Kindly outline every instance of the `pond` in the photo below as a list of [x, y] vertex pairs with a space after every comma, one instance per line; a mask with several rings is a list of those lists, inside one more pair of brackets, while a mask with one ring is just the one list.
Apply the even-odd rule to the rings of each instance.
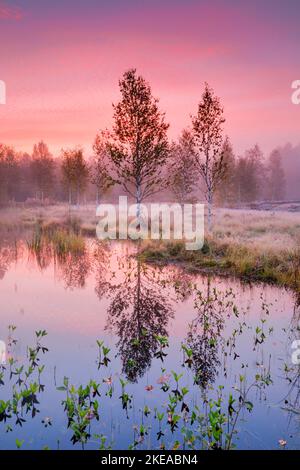
[[299, 366], [292, 363], [293, 341], [300, 339], [299, 322], [299, 301], [293, 293], [270, 286], [244, 284], [236, 280], [189, 273], [174, 265], [165, 267], [148, 265], [135, 256], [136, 245], [125, 242], [98, 242], [85, 239], [85, 247], [82, 253], [57, 255], [49, 243], [34, 250], [22, 239], [12, 242], [2, 239], [0, 253], [0, 307], [1, 315], [0, 338], [6, 345], [6, 354], [0, 367], [0, 449], [82, 449], [112, 448], [117, 449], [197, 449], [234, 447], [240, 449], [298, 449], [300, 445]]

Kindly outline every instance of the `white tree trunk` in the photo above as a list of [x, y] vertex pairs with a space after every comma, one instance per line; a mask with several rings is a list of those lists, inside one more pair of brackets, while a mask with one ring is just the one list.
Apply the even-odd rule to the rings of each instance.
[[141, 222], [141, 188], [142, 187], [138, 186], [136, 192], [136, 205], [137, 203], [136, 215], [138, 223], [139, 225]]
[[208, 232], [211, 233], [212, 229], [212, 212], [213, 196], [211, 191], [209, 191], [208, 194], [208, 199], [207, 197], [208, 205]]

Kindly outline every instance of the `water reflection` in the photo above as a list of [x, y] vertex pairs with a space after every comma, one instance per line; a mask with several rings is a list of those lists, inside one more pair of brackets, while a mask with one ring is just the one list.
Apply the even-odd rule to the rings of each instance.
[[11, 241], [3, 240], [0, 239], [0, 280], [2, 280], [13, 262], [15, 262], [21, 254], [22, 247], [15, 241]]
[[[93, 263], [95, 275], [95, 279], [96, 285], [95, 290], [96, 294], [100, 301], [105, 297], [113, 287], [111, 283], [111, 279], [114, 275], [110, 265], [111, 257], [111, 245], [107, 242], [103, 242], [97, 241], [94, 249], [93, 256]], [[108, 272], [110, 274], [108, 277]]]
[[[296, 364], [289, 365], [291, 364], [284, 363], [284, 372], [285, 378], [288, 384], [288, 392], [282, 401], [282, 406], [289, 414], [290, 421], [295, 415], [300, 415], [300, 365]], [[296, 350], [300, 350], [299, 346], [300, 334], [300, 295], [298, 294], [295, 298], [295, 303], [293, 313], [287, 333], [287, 354], [294, 353], [295, 359], [299, 361], [300, 355]]]
[[219, 343], [220, 335], [224, 327], [224, 311], [225, 307], [220, 299], [217, 290], [211, 288], [211, 281], [208, 277], [207, 282], [206, 291], [201, 291], [197, 292], [195, 302], [195, 308], [197, 315], [190, 326], [186, 341], [193, 354], [193, 367], [195, 375], [195, 382], [203, 388], [214, 382], [216, 377], [217, 371], [220, 366], [219, 349]]
[[52, 247], [48, 244], [43, 244], [45, 245], [41, 246], [39, 250], [28, 250], [28, 262], [32, 267], [35, 265], [42, 271], [46, 270], [49, 267], [53, 260], [53, 254]]
[[169, 302], [168, 295], [165, 291], [161, 281], [155, 274], [155, 272], [142, 263], [140, 259], [134, 261], [130, 259], [123, 266], [124, 279], [122, 283], [113, 289], [112, 298], [108, 309], [107, 328], [115, 333], [119, 337], [117, 345], [122, 361], [123, 367], [122, 371], [130, 382], [136, 382], [150, 366], [158, 347], [158, 337], [168, 337], [168, 322], [174, 313]]
[[91, 272], [92, 264], [90, 255], [88, 251], [78, 254], [69, 253], [63, 257], [54, 257], [57, 269], [57, 276], [64, 281], [64, 284], [67, 289], [73, 289], [84, 288], [86, 284], [86, 280]]
[[[291, 427], [295, 433], [300, 404], [299, 366], [291, 364], [292, 342], [299, 339], [300, 299], [295, 300], [294, 311], [290, 293], [273, 288], [257, 286], [243, 288], [238, 282], [189, 275], [176, 267], [162, 268], [145, 265], [140, 258], [136, 259], [132, 245], [85, 241], [85, 248], [76, 253], [70, 251], [59, 257], [49, 244], [38, 250], [29, 250], [27, 244], [2, 242], [0, 259], [6, 275], [1, 284], [1, 318], [4, 326], [14, 321], [23, 337], [28, 329], [45, 328], [50, 330], [49, 338], [51, 358], [45, 358], [46, 366], [50, 370], [49, 377], [45, 374], [39, 388], [46, 384], [46, 406], [52, 406], [51, 411], [45, 410], [41, 402], [41, 420], [33, 419], [32, 435], [36, 435], [43, 416], [54, 416], [55, 429], [60, 429], [59, 415], [60, 397], [54, 401], [56, 382], [53, 390], [53, 365], [57, 366], [58, 386], [62, 383], [65, 374], [78, 383], [86, 384], [92, 378], [101, 382], [103, 393], [101, 397], [101, 409], [107, 424], [115, 409], [115, 420], [111, 427], [119, 430], [115, 442], [130, 445], [124, 437], [129, 423], [118, 410], [120, 369], [127, 380], [136, 385], [128, 385], [128, 394], [132, 395], [132, 409], [128, 411], [131, 426], [137, 423], [136, 411], [145, 405], [144, 400], [149, 408], [157, 407], [165, 414], [165, 402], [174, 388], [172, 384], [172, 370], [181, 375], [179, 390], [185, 387], [191, 392], [189, 404], [190, 410], [202, 395], [210, 399], [214, 390], [222, 384], [228, 397], [242, 374], [248, 384], [258, 373], [264, 378], [265, 367], [272, 372], [272, 382], [263, 395], [254, 394], [249, 398], [254, 404], [254, 412], [247, 411], [242, 417], [253, 421], [263, 446], [277, 447], [279, 438], [288, 439]], [[95, 350], [92, 345], [96, 338], [102, 339], [110, 351], [110, 364], [101, 377], [95, 365]], [[161, 337], [170, 342], [168, 357], [161, 363], [159, 355]], [[191, 352], [190, 368], [182, 368], [182, 342]], [[170, 388], [162, 398], [161, 377], [170, 382]], [[151, 413], [145, 410], [141, 419], [150, 425]], [[247, 447], [247, 440], [241, 432], [240, 447]], [[145, 386], [152, 384], [154, 389], [145, 397]], [[244, 421], [241, 426], [253, 433], [253, 428]], [[254, 438], [250, 437], [252, 449], [258, 445]], [[272, 417], [272, 427], [268, 434], [266, 427]], [[48, 305], [47, 300], [53, 294], [53, 305]], [[5, 437], [13, 445], [15, 436]], [[156, 418], [152, 419], [153, 430], [158, 423]], [[19, 290], [14, 291], [13, 286], [17, 281]], [[234, 284], [237, 299], [230, 288]], [[95, 421], [95, 416], [89, 412], [88, 417]], [[241, 314], [233, 310], [236, 303]], [[205, 394], [199, 394], [199, 387], [205, 390]], [[113, 390], [112, 398], [105, 392]], [[13, 375], [12, 384], [19, 378]], [[14, 261], [16, 266], [8, 272]], [[20, 315], [21, 306], [26, 313]], [[238, 408], [238, 396], [234, 408]], [[239, 328], [246, 321], [246, 327]], [[65, 435], [62, 440], [66, 446]]]
[[[126, 251], [121, 255], [116, 255], [110, 243], [98, 241], [94, 243], [86, 243], [85, 249], [78, 253], [67, 252], [63, 256], [59, 256], [50, 244], [43, 245], [37, 250], [29, 250], [31, 263], [35, 262], [41, 270], [46, 269], [53, 261], [56, 277], [64, 282], [65, 289], [73, 289], [84, 288], [89, 275], [93, 272], [96, 280], [95, 291], [100, 301], [105, 298], [109, 301], [107, 316], [106, 329], [118, 337], [117, 346], [123, 365], [123, 371], [130, 382], [136, 382], [150, 366], [158, 347], [158, 337], [168, 337], [168, 321], [173, 315], [169, 297], [170, 293], [166, 288], [175, 280], [167, 278], [157, 270], [149, 267], [138, 258], [134, 257], [132, 251]], [[178, 293], [183, 277], [180, 281], [176, 279]]]
[[68, 244], [56, 245], [52, 241], [50, 237], [38, 230], [30, 241], [27, 241], [28, 255], [28, 262], [31, 268], [37, 267], [42, 271], [47, 270], [53, 263], [55, 275], [58, 279], [63, 281], [66, 289], [77, 289], [85, 287], [87, 278], [92, 271], [92, 261], [89, 247], [87, 242], [82, 239], [82, 245], [78, 248], [75, 244], [75, 249], [72, 249], [72, 244], [68, 248]]

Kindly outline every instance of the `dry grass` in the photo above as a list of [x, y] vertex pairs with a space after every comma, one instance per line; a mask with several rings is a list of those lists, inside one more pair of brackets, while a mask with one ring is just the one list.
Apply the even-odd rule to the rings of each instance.
[[66, 226], [70, 227], [76, 231], [80, 228], [82, 234], [89, 234], [94, 235], [97, 221], [96, 216], [96, 209], [94, 205], [89, 205], [69, 208], [69, 206], [65, 204], [58, 204], [53, 206], [37, 207], [26, 207], [22, 208], [18, 207], [12, 208], [5, 208], [0, 210], [0, 227], [5, 228], [29, 228], [34, 227], [38, 224], [42, 224], [46, 226]]
[[259, 281], [276, 284], [287, 287], [290, 287], [300, 292], [300, 249], [278, 251], [274, 250], [264, 251], [260, 250], [255, 247], [248, 247], [244, 245], [222, 242], [211, 237], [206, 240], [202, 250], [194, 251], [186, 251], [183, 241], [165, 242], [160, 241], [156, 243], [148, 241], [143, 247], [141, 256], [147, 261], [164, 264], [172, 262], [179, 263], [184, 266], [189, 270], [195, 272], [202, 272], [223, 275], [232, 275], [248, 281]]
[[[185, 263], [191, 270], [207, 270], [232, 274], [249, 279], [261, 280], [294, 287], [300, 290], [300, 213], [278, 212], [265, 211], [216, 209], [214, 215], [214, 229], [212, 235], [208, 236], [202, 250], [196, 252], [186, 251], [183, 242], [143, 241], [143, 254], [146, 259], [166, 262], [173, 261]], [[77, 235], [88, 235], [95, 236], [95, 230], [97, 222], [95, 206], [91, 205], [70, 209], [64, 204], [39, 208], [17, 208], [0, 210], [0, 227], [10, 230], [14, 228], [29, 228], [41, 224], [49, 230], [53, 229], [66, 228]]]
[[[217, 209], [214, 212], [214, 234], [219, 238], [246, 243], [257, 242], [263, 246], [270, 244], [273, 246], [282, 243], [285, 245], [288, 240], [289, 245], [294, 243], [295, 237], [300, 236], [300, 213], [280, 212], [247, 210]], [[46, 223], [63, 223], [69, 218], [78, 219], [83, 227], [91, 228], [95, 228], [97, 222], [95, 205], [87, 205], [69, 208], [67, 204], [58, 204], [53, 206], [37, 207], [32, 207], [0, 208], [0, 224], [13, 225], [34, 226], [38, 220], [42, 220]]]
[[299, 247], [300, 237], [300, 213], [261, 211], [229, 210], [220, 209], [215, 212], [214, 229], [214, 238], [230, 244], [237, 244], [256, 249], [260, 251], [271, 250], [277, 252], [283, 250], [293, 250]]
[[195, 271], [202, 271], [237, 276], [244, 279], [275, 283], [279, 285], [290, 287], [300, 291], [300, 213], [257, 211], [229, 210], [219, 209], [215, 211], [213, 233], [207, 237], [202, 251], [186, 251], [184, 243], [180, 241], [166, 242], [161, 241], [157, 242], [148, 241], [144, 243], [143, 256], [147, 261], [174, 262], [182, 263], [189, 269]]
[[[214, 213], [214, 221], [213, 238], [228, 244], [237, 244], [261, 251], [266, 250], [280, 251], [296, 249], [300, 244], [300, 213], [261, 211], [216, 209]], [[83, 234], [95, 235], [95, 230], [97, 222], [95, 205], [86, 205], [71, 209], [65, 204], [58, 204], [53, 206], [41, 207], [8, 208], [0, 210], [0, 226], [9, 228], [13, 227], [26, 228], [33, 227], [38, 223], [50, 226], [68, 226], [76, 230], [80, 229]]]

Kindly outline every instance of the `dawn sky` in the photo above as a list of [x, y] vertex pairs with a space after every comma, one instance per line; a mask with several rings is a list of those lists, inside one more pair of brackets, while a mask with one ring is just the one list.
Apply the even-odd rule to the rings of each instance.
[[89, 149], [98, 129], [111, 126], [112, 103], [118, 100], [118, 80], [126, 69], [134, 67], [150, 82], [154, 95], [160, 99], [160, 107], [170, 124], [169, 136], [176, 139], [182, 128], [190, 124], [190, 115], [195, 113], [206, 80], [221, 99], [225, 109], [226, 130], [238, 154], [257, 142], [265, 152], [288, 141], [298, 145], [300, 141], [300, 107], [291, 103], [291, 82], [300, 78], [300, 26], [300, 2], [296, 0], [282, 1], [277, 0], [253, 1], [223, 0], [150, 1], [122, 0], [100, 1], [54, 0], [47, 2], [36, 0], [0, 1], [0, 79], [7, 83], [7, 105], [0, 105], [0, 142], [14, 145], [19, 150], [31, 151], [33, 144], [41, 138], [47, 142], [54, 154], [62, 147], [80, 144]]

